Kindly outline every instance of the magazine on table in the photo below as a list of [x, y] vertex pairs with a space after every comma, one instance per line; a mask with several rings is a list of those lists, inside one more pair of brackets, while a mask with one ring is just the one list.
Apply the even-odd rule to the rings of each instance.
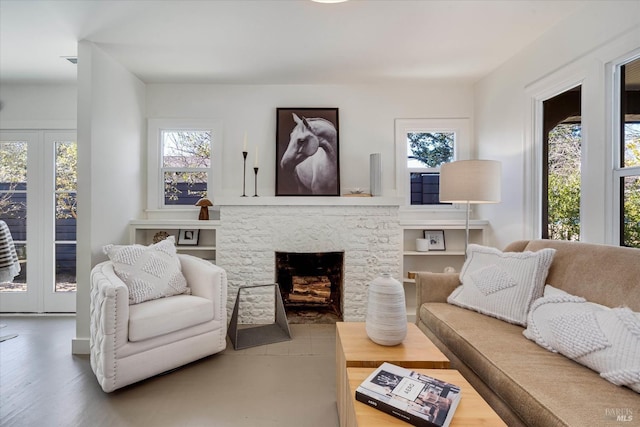
[[378, 368], [364, 381], [356, 388], [356, 400], [357, 400], [416, 426], [425, 427], [447, 427], [450, 423], [461, 397], [460, 387], [420, 373], [385, 362]]

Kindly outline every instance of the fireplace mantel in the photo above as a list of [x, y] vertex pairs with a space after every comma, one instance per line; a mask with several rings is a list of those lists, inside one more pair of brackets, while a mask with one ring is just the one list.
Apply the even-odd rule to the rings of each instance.
[[399, 206], [405, 202], [401, 197], [355, 197], [345, 196], [341, 197], [337, 196], [333, 197], [319, 196], [302, 196], [298, 197], [284, 196], [261, 196], [255, 197], [251, 196], [243, 197], [239, 196], [233, 197], [223, 197], [215, 198], [214, 203], [217, 206]]

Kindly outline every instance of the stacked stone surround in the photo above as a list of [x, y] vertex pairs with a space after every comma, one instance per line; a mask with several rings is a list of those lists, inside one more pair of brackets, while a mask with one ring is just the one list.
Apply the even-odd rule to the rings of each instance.
[[[275, 252], [344, 252], [343, 315], [344, 321], [365, 321], [368, 283], [384, 272], [390, 272], [398, 278], [401, 273], [401, 231], [398, 214], [398, 206], [367, 206], [297, 205], [292, 206], [276, 205], [220, 206], [220, 226], [216, 234], [217, 264], [228, 272], [228, 311], [230, 316], [240, 286], [274, 283], [275, 277]], [[240, 307], [240, 323], [268, 323], [273, 321], [274, 291], [268, 287], [243, 291]]]

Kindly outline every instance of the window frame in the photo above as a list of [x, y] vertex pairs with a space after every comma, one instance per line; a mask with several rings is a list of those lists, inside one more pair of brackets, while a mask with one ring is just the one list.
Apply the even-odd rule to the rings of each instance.
[[442, 211], [447, 210], [460, 210], [459, 205], [455, 204], [440, 205], [436, 204], [411, 205], [410, 180], [410, 173], [415, 172], [439, 173], [439, 168], [408, 168], [407, 163], [407, 143], [406, 134], [411, 133], [454, 133], [453, 161], [471, 159], [471, 118], [424, 118], [422, 119], [395, 119], [395, 128], [396, 168], [396, 189], [398, 196], [404, 199], [403, 209], [428, 210]]
[[211, 131], [211, 156], [209, 168], [196, 168], [192, 170], [207, 170], [207, 197], [211, 200], [220, 194], [222, 173], [221, 166], [223, 132], [222, 123], [218, 120], [190, 119], [148, 119], [148, 144], [147, 175], [147, 210], [173, 211], [186, 209], [191, 207], [187, 205], [165, 205], [163, 173], [167, 170], [172, 170], [176, 168], [166, 168], [162, 167], [163, 147], [162, 134], [166, 131]]
[[[525, 237], [535, 239], [540, 239], [543, 231], [542, 211], [543, 207], [543, 167], [546, 161], [544, 154], [545, 147], [543, 129], [543, 106], [544, 102], [581, 85], [582, 141], [581, 166], [586, 167], [585, 157], [589, 139], [588, 128], [589, 113], [584, 108], [585, 99], [588, 95], [587, 72], [581, 64], [574, 65], [525, 88], [527, 99], [524, 150], [524, 179], [525, 191], [523, 195]], [[584, 188], [585, 183], [583, 170], [581, 176], [581, 190], [580, 213], [581, 231], [580, 240], [583, 240], [584, 224], [583, 216], [585, 211]]]
[[624, 215], [623, 180], [627, 177], [640, 175], [640, 167], [623, 167], [624, 144], [622, 128], [624, 124], [621, 102], [622, 90], [622, 67], [626, 64], [640, 59], [640, 49], [634, 51], [608, 64], [607, 75], [610, 85], [610, 113], [609, 117], [611, 141], [610, 145], [611, 153], [611, 173], [612, 215], [612, 229], [610, 229], [612, 244], [622, 246], [624, 233], [623, 220]]

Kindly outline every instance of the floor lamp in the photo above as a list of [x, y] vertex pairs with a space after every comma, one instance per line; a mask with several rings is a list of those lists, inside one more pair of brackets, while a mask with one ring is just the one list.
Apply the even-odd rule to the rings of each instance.
[[442, 164], [440, 171], [440, 202], [451, 203], [466, 203], [465, 242], [465, 260], [469, 241], [469, 226], [470, 204], [491, 203], [498, 203], [501, 199], [501, 162], [492, 160], [463, 160]]

